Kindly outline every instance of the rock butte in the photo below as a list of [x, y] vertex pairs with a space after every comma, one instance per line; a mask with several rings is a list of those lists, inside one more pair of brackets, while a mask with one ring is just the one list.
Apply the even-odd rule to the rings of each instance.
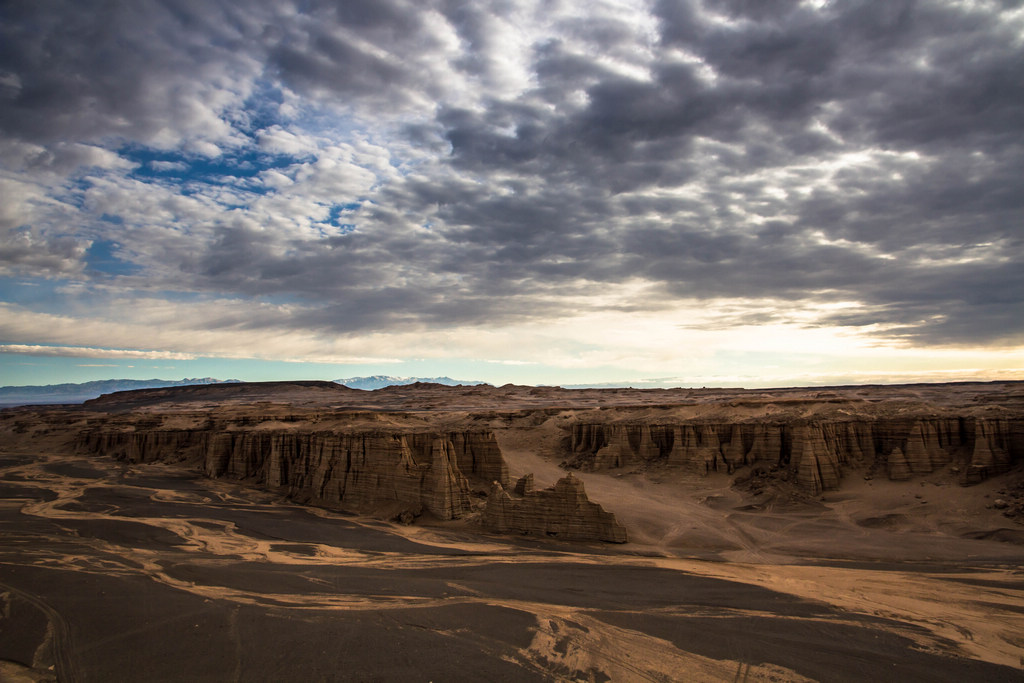
[[587, 498], [582, 481], [570, 474], [560, 480], [551, 488], [534, 492], [531, 474], [523, 476], [516, 484], [514, 498], [508, 494], [500, 483], [495, 481], [487, 501], [483, 516], [483, 526], [489, 530], [504, 533], [544, 534], [571, 540], [598, 540], [622, 543], [627, 541], [626, 529], [617, 522], [614, 516]]

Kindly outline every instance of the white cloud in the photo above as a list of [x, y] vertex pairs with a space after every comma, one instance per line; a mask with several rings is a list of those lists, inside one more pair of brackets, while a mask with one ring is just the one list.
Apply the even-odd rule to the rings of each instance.
[[174, 171], [184, 171], [188, 169], [188, 164], [182, 161], [163, 161], [155, 160], [148, 163], [154, 170], [163, 172]]
[[279, 125], [273, 125], [260, 132], [258, 139], [258, 144], [261, 149], [269, 153], [297, 156], [316, 154], [323, 143], [323, 139], [303, 134], [298, 131], [288, 130]]
[[207, 140], [194, 140], [187, 143], [185, 147], [187, 151], [210, 158], [216, 158], [222, 155], [222, 150], [215, 144]]
[[[114, 349], [83, 347], [33, 345], [19, 344], [2, 344], [0, 348], [0, 353], [23, 354], [37, 356], [68, 357], [79, 358], [130, 358], [188, 360], [195, 359], [196, 355], [173, 352], [162, 351], [127, 349]], [[80, 365], [80, 367], [120, 367], [113, 365]]]

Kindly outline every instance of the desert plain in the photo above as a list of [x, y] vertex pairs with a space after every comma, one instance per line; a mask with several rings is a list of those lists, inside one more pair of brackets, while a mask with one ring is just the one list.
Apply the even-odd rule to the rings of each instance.
[[[522, 681], [1024, 681], [1024, 382], [749, 390], [568, 390], [548, 387], [411, 385], [364, 392], [321, 381], [180, 387], [113, 394], [79, 405], [14, 408], [0, 412], [0, 681], [280, 681]], [[517, 522], [494, 523], [499, 498], [514, 506], [539, 497], [512, 487], [529, 473], [536, 491], [554, 486], [570, 472], [588, 501], [584, 516], [600, 505], [627, 533], [626, 542], [607, 543], [548, 523], [564, 507], [539, 505]]]

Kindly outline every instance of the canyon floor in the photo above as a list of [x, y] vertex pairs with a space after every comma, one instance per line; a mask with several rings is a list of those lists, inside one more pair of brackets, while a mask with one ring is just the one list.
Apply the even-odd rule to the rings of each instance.
[[113, 395], [83, 405], [0, 412], [0, 680], [121, 681], [328, 680], [379, 681], [580, 680], [879, 681], [1024, 681], [1024, 524], [1010, 513], [1024, 496], [1024, 467], [964, 488], [947, 468], [903, 483], [848, 470], [839, 489], [811, 496], [777, 480], [766, 491], [743, 483], [750, 473], [699, 475], [662, 467], [578, 473], [589, 495], [628, 528], [631, 542], [617, 545], [486, 534], [469, 520], [421, 520], [411, 525], [297, 505], [273, 494], [166, 464], [129, 463], [77, 454], [68, 448], [65, 430], [96, 415], [141, 419], [157, 414], [186, 423], [205, 412], [384, 426], [493, 428], [513, 476], [533, 472], [540, 487], [564, 475], [559, 440], [571, 421], [669, 414], [677, 417], [862, 414], [895, 414], [910, 410], [1021, 411], [1024, 387], [1017, 383], [821, 389], [656, 391], [416, 386], [365, 392], [294, 383]]

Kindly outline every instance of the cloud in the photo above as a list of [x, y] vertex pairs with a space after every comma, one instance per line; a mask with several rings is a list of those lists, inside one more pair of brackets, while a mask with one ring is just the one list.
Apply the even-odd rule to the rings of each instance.
[[[1024, 213], [1022, 42], [1024, 16], [1007, 3], [720, 1], [595, 2], [583, 13], [567, 2], [295, 2], [266, 0], [246, 4], [166, 2], [87, 7], [75, 2], [18, 5], [0, 27], [0, 274], [73, 283], [63, 298], [33, 303], [37, 319], [76, 320], [76, 330], [46, 337], [54, 343], [92, 347], [101, 321], [123, 325], [121, 339], [144, 347], [142, 328], [156, 318], [171, 325], [166, 347], [212, 354], [237, 340], [227, 331], [269, 331], [245, 343], [245, 354], [272, 356], [298, 337], [306, 353], [328, 357], [374, 357], [364, 348], [315, 349], [326, 340], [385, 334], [412, 346], [411, 335], [559, 325], [597, 315], [626, 321], [716, 302], [722, 315], [699, 318], [709, 332], [779, 324], [868, 335], [881, 345], [999, 347], [1024, 344], [1021, 217]], [[118, 246], [112, 257], [132, 266], [103, 272], [86, 267], [94, 244]], [[466, 348], [480, 358], [507, 358], [496, 348]], [[381, 358], [403, 357], [398, 341]]]
[[[62, 346], [52, 346], [17, 344], [2, 344], [0, 348], [0, 353], [23, 354], [37, 356], [62, 357], [111, 358], [129, 358], [191, 360], [196, 358], [195, 355], [163, 351], [145, 351], [133, 349], [112, 349]], [[108, 365], [88, 365], [83, 367], [116, 367]]]
[[162, 172], [171, 172], [175, 171], [180, 172], [188, 170], [188, 164], [182, 161], [165, 161], [156, 160], [149, 162], [149, 166], [155, 170]]

